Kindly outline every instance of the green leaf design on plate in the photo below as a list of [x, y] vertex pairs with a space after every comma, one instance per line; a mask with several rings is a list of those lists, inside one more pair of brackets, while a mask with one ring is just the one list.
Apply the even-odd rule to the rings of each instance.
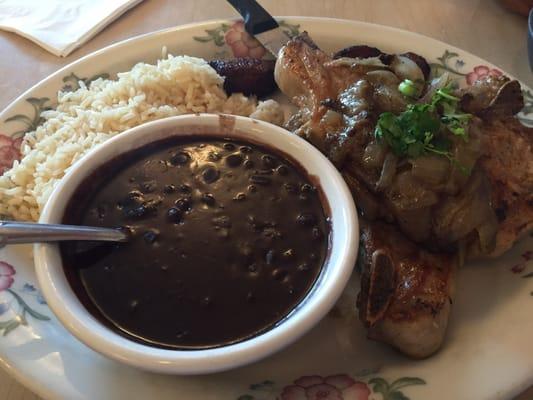
[[374, 392], [379, 393], [380, 393], [384, 396], [388, 393], [389, 389], [389, 385], [386, 380], [382, 378], [377, 377], [369, 380], [368, 383], [373, 386], [372, 388]]
[[390, 385], [390, 390], [399, 390], [399, 389], [407, 386], [418, 385], [423, 385], [427, 383], [422, 379], [415, 377], [403, 377], [393, 382], [391, 386]]
[[451, 63], [455, 61], [456, 65], [461, 66], [465, 63], [459, 58], [459, 54], [455, 52], [450, 51], [446, 49], [441, 57], [437, 57], [438, 63], [430, 63], [432, 77], [437, 77], [441, 75], [446, 72], [461, 76], [466, 76], [467, 74], [459, 71], [458, 69], [451, 66]]
[[279, 20], [281, 21], [278, 21], [279, 27], [280, 26], [285, 34], [290, 38], [291, 38], [300, 34], [300, 25], [298, 24], [290, 24], [283, 20]]
[[393, 391], [395, 392], [391, 392], [386, 399], [389, 400], [409, 400], [409, 398], [403, 394], [404, 393], [397, 391]]
[[6, 336], [11, 332], [20, 326], [20, 321], [19, 321], [16, 319], [12, 319], [8, 325], [4, 328], [3, 336]]
[[109, 79], [110, 75], [107, 73], [100, 73], [88, 78], [82, 78], [73, 73], [62, 78], [62, 81], [66, 84], [62, 87], [61, 91], [65, 92], [74, 91], [80, 88], [79, 82], [82, 81], [88, 87], [90, 83], [100, 78], [105, 79]]
[[22, 308], [22, 309], [34, 318], [43, 321], [49, 321], [50, 319], [49, 317], [42, 314], [34, 310], [26, 303], [22, 297], [13, 290], [11, 289], [7, 289], [8, 292], [11, 293]]
[[372, 385], [373, 392], [378, 393], [382, 395], [383, 400], [411, 400], [399, 390], [405, 387], [416, 385], [423, 385], [427, 383], [423, 379], [415, 377], [405, 377], [398, 379], [391, 384], [388, 383], [385, 379], [378, 377], [369, 380], [369, 385]]
[[13, 116], [6, 119], [5, 122], [9, 122], [16, 121], [23, 123], [25, 126], [25, 128], [15, 132], [11, 136], [16, 138], [22, 136], [26, 133], [35, 130], [40, 124], [44, 122], [44, 118], [41, 117], [41, 113], [52, 108], [46, 104], [51, 100], [47, 97], [38, 98], [34, 97], [30, 97], [25, 100], [33, 107], [33, 116], [32, 118], [25, 115], [19, 114]]
[[222, 23], [219, 27], [213, 29], [209, 29], [205, 30], [207, 36], [194, 36], [193, 39], [197, 41], [205, 43], [213, 41], [215, 45], [219, 47], [224, 45], [224, 34], [230, 29], [230, 25]]

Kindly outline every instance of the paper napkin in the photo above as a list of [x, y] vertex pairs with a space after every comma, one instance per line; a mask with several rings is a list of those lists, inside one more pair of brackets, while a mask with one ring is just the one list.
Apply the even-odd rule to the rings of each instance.
[[92, 37], [119, 16], [143, 0], [0, 0], [0, 29], [14, 32], [36, 43], [48, 51], [57, 56], [65, 57]]

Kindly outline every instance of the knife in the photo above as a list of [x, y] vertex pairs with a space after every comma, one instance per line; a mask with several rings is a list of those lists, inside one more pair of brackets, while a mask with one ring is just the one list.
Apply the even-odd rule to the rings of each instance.
[[245, 29], [250, 35], [254, 37], [273, 55], [277, 58], [280, 50], [287, 42], [289, 38], [276, 21], [256, 0], [227, 0], [237, 11], [243, 17]]
[[529, 58], [529, 68], [532, 72], [533, 70], [533, 8], [529, 11], [528, 28], [527, 43]]

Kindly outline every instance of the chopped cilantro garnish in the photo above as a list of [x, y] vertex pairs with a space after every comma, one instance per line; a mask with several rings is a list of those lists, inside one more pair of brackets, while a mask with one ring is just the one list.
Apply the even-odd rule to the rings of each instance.
[[386, 111], [380, 115], [375, 131], [375, 136], [386, 143], [397, 156], [415, 158], [428, 153], [438, 154], [446, 157], [455, 164], [457, 164], [453, 158], [450, 149], [452, 144], [447, 135], [447, 131], [456, 136], [461, 136], [466, 142], [468, 138], [468, 124], [471, 118], [471, 114], [461, 113], [458, 109], [458, 103], [460, 99], [451, 94], [451, 88], [443, 88], [436, 91], [432, 98], [430, 103], [422, 104], [410, 104], [405, 111], [398, 115]]

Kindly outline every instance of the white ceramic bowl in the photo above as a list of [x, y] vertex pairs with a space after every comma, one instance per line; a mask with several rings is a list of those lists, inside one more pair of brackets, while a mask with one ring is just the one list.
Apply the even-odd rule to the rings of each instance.
[[34, 250], [37, 275], [44, 296], [51, 309], [67, 329], [82, 342], [100, 353], [118, 361], [151, 371], [181, 374], [196, 374], [220, 371], [243, 365], [260, 359], [292, 343], [322, 319], [340, 296], [350, 276], [356, 260], [359, 238], [358, 220], [352, 197], [344, 181], [333, 165], [316, 149], [304, 140], [275, 125], [242, 117], [208, 114], [197, 114], [169, 118], [144, 124], [121, 134], [106, 142], [80, 160], [66, 175], [52, 194], [41, 215], [40, 223], [60, 223], [67, 203], [77, 186], [97, 167], [123, 153], [169, 136], [198, 133], [249, 140], [279, 150], [289, 155], [306, 169], [309, 175], [316, 177], [319, 185], [325, 195], [326, 207], [330, 213], [332, 234], [329, 255], [316, 282], [306, 297], [283, 321], [262, 334], [238, 343], [222, 347], [198, 350], [170, 350], [153, 347], [129, 340], [106, 327], [88, 312], [75, 295], [65, 276], [58, 246], [54, 244], [36, 244]]

